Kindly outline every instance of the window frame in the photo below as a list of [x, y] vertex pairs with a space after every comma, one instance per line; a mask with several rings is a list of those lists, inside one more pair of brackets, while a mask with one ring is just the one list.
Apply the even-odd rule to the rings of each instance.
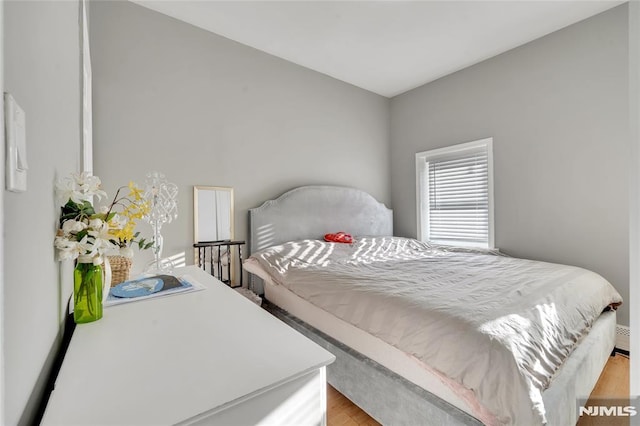
[[[482, 243], [464, 242], [456, 242], [455, 246], [492, 249], [495, 248], [494, 231], [494, 213], [493, 138], [491, 137], [431, 150], [419, 152], [415, 154], [416, 167], [416, 204], [417, 226], [417, 238], [422, 241], [443, 245], [454, 245], [439, 241], [431, 241], [429, 233], [429, 198], [428, 165], [429, 159], [476, 149], [482, 147], [486, 147], [487, 152], [488, 200], [488, 234], [486, 244]], [[423, 183], [427, 186], [425, 190]]]

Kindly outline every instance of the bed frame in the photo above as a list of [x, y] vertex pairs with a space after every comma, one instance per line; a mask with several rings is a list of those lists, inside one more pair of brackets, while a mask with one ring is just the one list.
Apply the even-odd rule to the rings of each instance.
[[[435, 424], [460, 425], [481, 424], [477, 419], [381, 365], [357, 352], [274, 305], [267, 302], [265, 306], [271, 313], [334, 354], [337, 360], [327, 368], [327, 381], [380, 423], [397, 425]], [[354, 188], [330, 186], [304, 186], [292, 190], [249, 211], [249, 245], [250, 253], [289, 241], [308, 239], [320, 239], [328, 232], [346, 231], [356, 236], [393, 236], [392, 211], [366, 192]], [[593, 330], [569, 358], [554, 380], [559, 384], [544, 392], [551, 406], [549, 424], [576, 424], [576, 397], [589, 396], [613, 348], [615, 332], [615, 313], [594, 323]], [[252, 275], [250, 279], [251, 287], [255, 292], [263, 293], [262, 279]]]

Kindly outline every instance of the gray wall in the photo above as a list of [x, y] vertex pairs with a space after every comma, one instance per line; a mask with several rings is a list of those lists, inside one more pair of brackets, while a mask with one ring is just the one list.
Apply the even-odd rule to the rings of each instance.
[[24, 193], [4, 192], [4, 289], [4, 303], [2, 307], [4, 334], [5, 411], [0, 423], [10, 425], [31, 422], [59, 339], [60, 326], [63, 315], [62, 309], [70, 295], [72, 282], [62, 271], [71, 265], [61, 265], [55, 261], [53, 243], [58, 217], [58, 208], [54, 199], [54, 182], [60, 176], [78, 170], [80, 141], [80, 93], [78, 5], [77, 1], [61, 2], [20, 2], [4, 1], [4, 19], [2, 28], [4, 39], [4, 89], [11, 93], [26, 113], [28, 172], [28, 190]]
[[[630, 310], [630, 322], [633, 332], [631, 333], [630, 352], [636, 354], [640, 353], [640, 334], [636, 330], [640, 329], [640, 271], [640, 136], [640, 2], [634, 1], [629, 3], [629, 82], [630, 103], [629, 107], [630, 125], [630, 159], [629, 164], [631, 176], [630, 195], [630, 282], [630, 306], [637, 307]], [[630, 378], [630, 394], [635, 395], [640, 394], [640, 363], [638, 357], [634, 357], [631, 361]]]
[[[576, 265], [592, 269], [607, 278], [627, 300], [629, 295], [628, 208], [628, 67], [627, 8], [626, 4], [394, 98], [391, 103], [391, 199], [395, 214], [395, 233], [406, 236], [416, 236], [415, 179], [414, 153], [426, 150], [488, 137], [494, 137], [495, 240], [497, 247], [514, 256]], [[629, 325], [629, 303], [619, 310], [619, 323]]]
[[[188, 264], [193, 262], [193, 185], [231, 186], [235, 192], [235, 237], [241, 239], [247, 236], [247, 210], [296, 186], [310, 184], [333, 184], [357, 187], [369, 192], [383, 202], [390, 202], [388, 164], [389, 100], [128, 2], [91, 2], [90, 26], [94, 93], [94, 169], [110, 193], [131, 179], [142, 183], [146, 171], [159, 170], [179, 186], [179, 218], [163, 228], [166, 255], [186, 254]], [[134, 258], [134, 269], [151, 256], [146, 252]]]
[[[5, 423], [4, 408], [5, 403], [4, 392], [5, 377], [4, 366], [4, 327], [4, 315], [0, 314], [0, 423]], [[4, 270], [4, 238], [0, 238], [0, 306], [4, 306]], [[4, 31], [0, 31], [0, 93], [4, 93]], [[0, 235], [4, 235], [4, 191], [0, 191]], [[5, 169], [5, 158], [4, 149], [0, 149], [0, 181], [4, 183]], [[5, 142], [4, 119], [0, 119], [0, 141], [4, 147]], [[4, 29], [4, 2], [0, 2], [0, 22]], [[4, 102], [0, 102], [0, 117], [4, 117]]]
[[[496, 184], [496, 240], [499, 247], [513, 255], [577, 264], [601, 272], [627, 296], [627, 195], [626, 8], [618, 8], [391, 100], [391, 177], [388, 170], [389, 101], [380, 97], [272, 57], [131, 4], [94, 4], [92, 12], [96, 173], [103, 178], [110, 193], [130, 179], [142, 180], [146, 170], [162, 170], [181, 187], [179, 222], [166, 226], [169, 253], [184, 251], [191, 257], [192, 229], [191, 185], [197, 184], [234, 186], [236, 194], [237, 237], [245, 237], [246, 209], [300, 184], [331, 183], [361, 187], [395, 208], [397, 233], [415, 235], [414, 152], [488, 136], [494, 136]], [[70, 293], [69, 265], [55, 263], [52, 242], [58, 216], [53, 191], [54, 179], [80, 168], [80, 100], [78, 2], [0, 2], [5, 60], [0, 63], [0, 81], [26, 111], [29, 165], [29, 190], [21, 195], [3, 191], [0, 203], [4, 232], [2, 313], [3, 401], [1, 424], [29, 423], [58, 341], [63, 308]], [[628, 307], [624, 307], [619, 322], [627, 325]]]

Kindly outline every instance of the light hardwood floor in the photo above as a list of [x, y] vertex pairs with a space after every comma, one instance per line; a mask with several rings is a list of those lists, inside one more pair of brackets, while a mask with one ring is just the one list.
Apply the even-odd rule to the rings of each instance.
[[360, 425], [369, 426], [378, 425], [380, 424], [334, 388], [327, 384], [327, 426], [356, 426]]
[[[617, 354], [613, 357], [610, 357], [591, 395], [592, 398], [603, 397], [629, 397], [629, 359], [625, 356]], [[362, 425], [371, 426], [380, 424], [373, 419], [339, 392], [329, 385], [327, 385], [328, 392], [327, 405], [328, 412], [327, 417], [327, 422], [328, 426], [355, 426]], [[578, 422], [578, 426], [586, 426], [586, 423]]]
[[[590, 397], [590, 401], [595, 398], [628, 398], [630, 395], [630, 367], [629, 358], [623, 355], [618, 354], [614, 357], [610, 357]], [[592, 417], [584, 416], [579, 419], [577, 426], [609, 426], [613, 425], [620, 426], [629, 424], [629, 418], [616, 418], [615, 422], [605, 417]]]

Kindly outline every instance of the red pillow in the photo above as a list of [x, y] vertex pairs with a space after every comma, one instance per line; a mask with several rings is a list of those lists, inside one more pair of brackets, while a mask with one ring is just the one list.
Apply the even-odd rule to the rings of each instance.
[[330, 233], [325, 235], [324, 237], [325, 241], [330, 242], [342, 243], [346, 243], [350, 244], [353, 243], [353, 238], [351, 235], [344, 232], [339, 232], [337, 233]]

